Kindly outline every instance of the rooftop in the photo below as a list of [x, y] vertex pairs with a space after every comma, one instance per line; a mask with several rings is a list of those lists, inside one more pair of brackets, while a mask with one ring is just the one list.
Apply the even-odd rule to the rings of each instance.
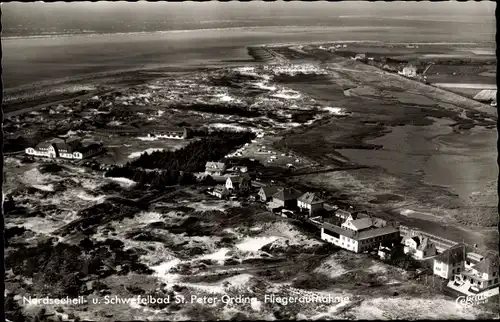
[[272, 195], [276, 193], [281, 188], [277, 186], [264, 186], [260, 188], [263, 190], [263, 191], [265, 195]]
[[462, 243], [458, 243], [460, 244], [455, 245], [450, 248], [447, 249], [437, 256], [436, 255], [435, 260], [449, 264], [454, 263], [458, 263], [464, 260], [465, 258], [465, 245]]
[[494, 272], [498, 272], [499, 268], [499, 260], [498, 256], [490, 255], [489, 255], [474, 266], [474, 269], [478, 271], [478, 272], [485, 273], [489, 275], [490, 275]]
[[358, 241], [385, 235], [400, 232], [397, 228], [390, 226], [380, 228], [376, 228], [363, 231], [359, 232], [355, 232], [348, 230], [342, 228], [328, 223], [323, 223], [323, 227], [339, 234], [350, 238]]
[[316, 193], [306, 192], [306, 193], [299, 197], [298, 200], [303, 202], [309, 204], [323, 203], [324, 202], [321, 198], [320, 199]]
[[355, 227], [355, 229], [359, 231], [360, 230], [366, 229], [372, 226], [373, 224], [373, 222], [371, 218], [360, 218], [362, 219], [357, 219], [350, 221], [350, 224]]
[[225, 168], [225, 164], [221, 162], [207, 162], [205, 166], [207, 169], [211, 169], [222, 170]]
[[284, 201], [292, 200], [298, 198], [301, 194], [301, 192], [293, 188], [280, 188], [273, 196], [273, 198]]

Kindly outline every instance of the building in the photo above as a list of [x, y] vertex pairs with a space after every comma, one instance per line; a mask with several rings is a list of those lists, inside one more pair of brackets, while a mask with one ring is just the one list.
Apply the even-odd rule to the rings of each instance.
[[499, 284], [499, 260], [498, 253], [489, 253], [481, 254], [479, 249], [460, 243], [439, 255], [434, 259], [434, 274], [449, 280], [448, 287], [456, 290], [464, 294], [469, 295], [477, 294], [490, 289], [498, 288]]
[[354, 214], [348, 211], [340, 209], [337, 209], [335, 213], [335, 216], [339, 218], [343, 221], [349, 220], [353, 220], [357, 218], [357, 214]]
[[225, 163], [219, 162], [207, 162], [205, 168], [205, 172], [210, 175], [217, 175], [219, 176], [223, 175], [226, 169], [226, 167]]
[[381, 260], [389, 260], [394, 259], [402, 253], [401, 248], [401, 244], [393, 241], [382, 241], [384, 242], [380, 243], [378, 251], [378, 255]]
[[323, 223], [321, 230], [321, 239], [322, 239], [344, 249], [358, 253], [379, 248], [380, 243], [385, 242], [390, 242], [395, 243], [399, 242], [399, 230], [395, 227], [389, 226], [378, 228], [365, 228], [364, 230], [356, 231], [351, 230], [327, 223]]
[[189, 137], [189, 133], [187, 128], [164, 128], [166, 129], [161, 129], [153, 131], [154, 132], [147, 135], [150, 136], [159, 138], [174, 139], [185, 139]]
[[243, 175], [241, 176], [231, 177], [227, 178], [225, 186], [228, 190], [234, 190], [238, 191], [245, 192], [249, 191], [251, 188], [251, 180], [249, 176], [247, 175]]
[[103, 144], [94, 143], [87, 145], [83, 146], [73, 153], [73, 159], [84, 159], [102, 152], [104, 149], [102, 145]]
[[295, 207], [297, 204], [297, 198], [301, 196], [302, 194], [301, 192], [293, 188], [281, 188], [274, 194], [273, 195], [272, 199], [272, 203], [278, 207]]
[[455, 280], [466, 283], [470, 285], [469, 291], [476, 292], [480, 292], [486, 289], [499, 286], [499, 260], [498, 255], [490, 254], [480, 260], [477, 264], [467, 267], [459, 274], [461, 275], [455, 277]]
[[347, 219], [343, 224], [342, 222], [341, 228], [355, 232], [363, 231], [364, 230], [375, 227], [372, 218], [360, 218], [356, 219]]
[[446, 279], [452, 279], [454, 275], [459, 273], [464, 270], [465, 251], [465, 244], [457, 244], [438, 255], [434, 258], [433, 271], [434, 274]]
[[362, 60], [366, 59], [366, 54], [357, 54], [354, 59], [357, 60]]
[[405, 236], [402, 241], [404, 245], [404, 253], [409, 254], [414, 258], [420, 260], [428, 257], [435, 256], [437, 253], [436, 245], [427, 237], [419, 235], [421, 236]]
[[217, 197], [221, 199], [226, 198], [230, 193], [228, 190], [225, 186], [226, 185], [217, 185], [214, 189], [212, 194]]
[[417, 70], [415, 66], [411, 65], [410, 65], [403, 68], [402, 75], [403, 75], [407, 77], [416, 77], [417, 75]]
[[76, 139], [67, 140], [63, 139], [56, 139], [49, 142], [43, 142], [39, 144], [34, 148], [29, 147], [25, 151], [26, 154], [36, 156], [52, 158], [75, 159], [83, 159], [99, 153], [104, 150], [102, 144], [94, 143], [85, 145]]
[[300, 196], [297, 200], [297, 205], [299, 209], [308, 211], [309, 215], [312, 215], [323, 209], [324, 201], [320, 198], [319, 198], [317, 194], [309, 192], [308, 192]]
[[272, 200], [273, 195], [281, 188], [277, 186], [263, 186], [259, 189], [258, 194], [258, 195], [261, 201], [266, 202]]

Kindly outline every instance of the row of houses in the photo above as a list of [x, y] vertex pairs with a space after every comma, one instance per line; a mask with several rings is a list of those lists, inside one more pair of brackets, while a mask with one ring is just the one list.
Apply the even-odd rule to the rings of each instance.
[[257, 193], [250, 196], [255, 200], [267, 203], [270, 209], [282, 208], [293, 209], [297, 209], [302, 212], [305, 212], [307, 216], [311, 216], [323, 209], [324, 201], [315, 193], [309, 192], [303, 193], [293, 188], [283, 187], [255, 182], [254, 184], [248, 174], [231, 176], [226, 179], [225, 184], [219, 184], [212, 190], [211, 194], [219, 198], [227, 198], [233, 193], [248, 194], [257, 189]]
[[32, 156], [53, 158], [72, 159], [83, 159], [97, 154], [103, 151], [104, 149], [103, 145], [99, 143], [83, 144], [79, 139], [72, 139], [68, 140], [64, 139], [56, 139], [49, 141], [40, 143], [34, 147], [29, 147], [25, 149], [25, 153]]
[[[449, 281], [448, 286], [466, 295], [476, 294], [499, 286], [498, 277], [498, 255], [486, 254], [480, 254], [477, 248], [458, 243], [444, 243], [442, 238], [426, 234], [417, 230], [410, 230], [404, 226], [362, 213], [354, 213], [346, 210], [336, 209], [332, 217], [325, 221], [318, 222], [321, 227], [321, 239], [331, 243], [341, 248], [357, 253], [376, 251], [379, 257], [384, 260], [393, 259], [400, 255], [405, 254], [412, 256], [416, 260], [430, 261], [433, 266], [433, 274]], [[317, 193], [309, 192], [304, 193], [292, 187], [285, 187], [253, 181], [246, 173], [235, 176], [231, 176], [226, 179], [225, 184], [216, 186], [212, 194], [220, 198], [224, 198], [234, 192], [250, 194], [256, 200], [267, 203], [269, 209], [283, 208], [293, 212], [297, 210], [302, 215], [310, 218], [324, 210], [324, 201]], [[207, 172], [222, 175], [226, 170], [225, 163], [211, 162], [206, 166]]]
[[367, 216], [355, 216], [347, 211], [341, 210], [335, 214], [341, 224], [322, 223], [321, 232], [321, 238], [326, 241], [332, 243], [341, 248], [357, 253], [376, 250], [380, 258], [385, 260], [392, 259], [403, 253], [409, 255], [418, 260], [428, 260], [432, 263], [433, 274], [449, 281], [447, 286], [467, 295], [478, 294], [487, 290], [498, 290], [500, 284], [498, 276], [499, 266], [499, 259], [498, 254], [481, 251], [475, 246], [470, 246], [463, 243], [456, 243], [439, 254], [435, 241], [431, 238], [422, 234], [418, 235], [408, 234], [401, 239], [399, 226]]

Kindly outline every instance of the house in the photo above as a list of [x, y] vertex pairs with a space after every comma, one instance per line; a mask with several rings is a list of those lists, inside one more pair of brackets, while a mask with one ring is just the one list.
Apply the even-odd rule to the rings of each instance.
[[417, 75], [417, 70], [415, 66], [411, 65], [410, 65], [403, 68], [402, 75], [406, 76], [407, 77], [416, 77]]
[[467, 282], [471, 285], [470, 291], [475, 292], [479, 292], [483, 290], [499, 286], [499, 260], [498, 255], [490, 254], [485, 257], [478, 263], [469, 268], [465, 268], [460, 274], [461, 275], [457, 278], [462, 281]]
[[205, 166], [205, 172], [210, 175], [215, 175], [219, 176], [223, 175], [226, 169], [226, 167], [225, 163], [219, 162], [207, 162]]
[[301, 196], [301, 192], [293, 188], [281, 188], [274, 194], [273, 195], [272, 199], [272, 203], [279, 207], [293, 207], [297, 205], [297, 198]]
[[[498, 253], [488, 253], [484, 255], [478, 253], [477, 249], [463, 244], [459, 244], [453, 249], [458, 258], [463, 260], [459, 264], [455, 265], [455, 269], [450, 272], [445, 278], [452, 280], [448, 286], [465, 294], [469, 295], [479, 293], [485, 290], [494, 288], [499, 286], [499, 260]], [[442, 271], [448, 257], [444, 257], [440, 262]], [[434, 268], [436, 268], [436, 259], [435, 264]], [[434, 273], [437, 275], [435, 269]], [[441, 277], [444, 277], [442, 273]]]
[[435, 256], [437, 253], [436, 245], [427, 237], [421, 235], [419, 236], [407, 236], [403, 239], [404, 249], [404, 254], [410, 254], [414, 258], [420, 260], [428, 257]]
[[247, 175], [243, 175], [241, 176], [231, 177], [227, 178], [226, 183], [225, 185], [228, 190], [233, 190], [245, 192], [250, 190], [251, 186], [251, 180], [249, 176]]
[[344, 221], [349, 220], [353, 220], [357, 218], [357, 214], [354, 214], [348, 211], [340, 209], [337, 209], [334, 215]]
[[297, 200], [297, 206], [302, 210], [307, 210], [310, 216], [316, 213], [320, 210], [323, 209], [324, 202], [317, 194], [309, 192], [308, 192], [300, 196]]
[[189, 137], [189, 133], [187, 128], [166, 128], [162, 129], [156, 130], [149, 134], [147, 135], [150, 136], [159, 138], [176, 139], [185, 139]]
[[387, 242], [397, 243], [400, 239], [399, 230], [395, 227], [389, 226], [378, 228], [372, 228], [359, 231], [354, 231], [324, 222], [321, 229], [321, 239], [322, 239], [344, 249], [352, 251], [356, 253], [378, 249], [380, 243]]
[[358, 219], [349, 219], [342, 223], [341, 228], [352, 231], [357, 232], [365, 230], [374, 227], [372, 218], [360, 218]]
[[73, 152], [73, 159], [84, 159], [91, 156], [98, 154], [104, 150], [103, 145], [99, 143], [91, 143], [93, 144], [84, 145], [77, 150], [77, 151]]
[[47, 157], [52, 158], [75, 159], [83, 159], [101, 152], [104, 150], [102, 144], [95, 143], [84, 145], [77, 139], [72, 139], [68, 140], [64, 139], [56, 139], [49, 142], [43, 142], [39, 144], [34, 148], [29, 147], [24, 152], [29, 155]]
[[401, 244], [393, 241], [382, 241], [384, 242], [380, 243], [378, 251], [378, 255], [381, 260], [390, 260], [395, 258], [402, 253], [401, 250]]
[[271, 200], [273, 196], [280, 188], [281, 187], [275, 186], [262, 186], [259, 190], [258, 195], [261, 201], [266, 202]]
[[357, 54], [354, 59], [355, 60], [362, 60], [366, 59], [366, 54]]
[[217, 197], [221, 199], [226, 198], [230, 194], [228, 189], [223, 185], [217, 185], [214, 189], [212, 194]]
[[454, 275], [459, 273], [464, 270], [464, 264], [466, 249], [464, 244], [460, 243], [455, 245], [450, 248], [445, 250], [434, 258], [433, 271], [434, 274], [446, 279], [452, 279]]

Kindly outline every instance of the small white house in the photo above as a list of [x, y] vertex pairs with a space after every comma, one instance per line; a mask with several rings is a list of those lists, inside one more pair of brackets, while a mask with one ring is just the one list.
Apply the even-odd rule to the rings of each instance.
[[408, 66], [403, 68], [402, 75], [412, 78], [417, 76], [417, 70], [415, 66], [410, 65]]
[[219, 176], [223, 175], [226, 170], [226, 166], [225, 163], [219, 162], [207, 162], [205, 166], [205, 172], [210, 175], [215, 175]]
[[241, 191], [245, 192], [250, 190], [251, 188], [251, 181], [249, 176], [247, 175], [243, 175], [241, 176], [231, 177], [227, 178], [225, 186], [228, 190], [234, 190]]
[[221, 199], [222, 199], [226, 197], [230, 194], [226, 187], [223, 185], [219, 185], [215, 187], [212, 194], [217, 197]]
[[410, 254], [414, 259], [420, 260], [429, 257], [436, 256], [437, 252], [435, 244], [427, 237], [423, 236], [407, 236], [403, 239], [404, 249], [404, 254]]

